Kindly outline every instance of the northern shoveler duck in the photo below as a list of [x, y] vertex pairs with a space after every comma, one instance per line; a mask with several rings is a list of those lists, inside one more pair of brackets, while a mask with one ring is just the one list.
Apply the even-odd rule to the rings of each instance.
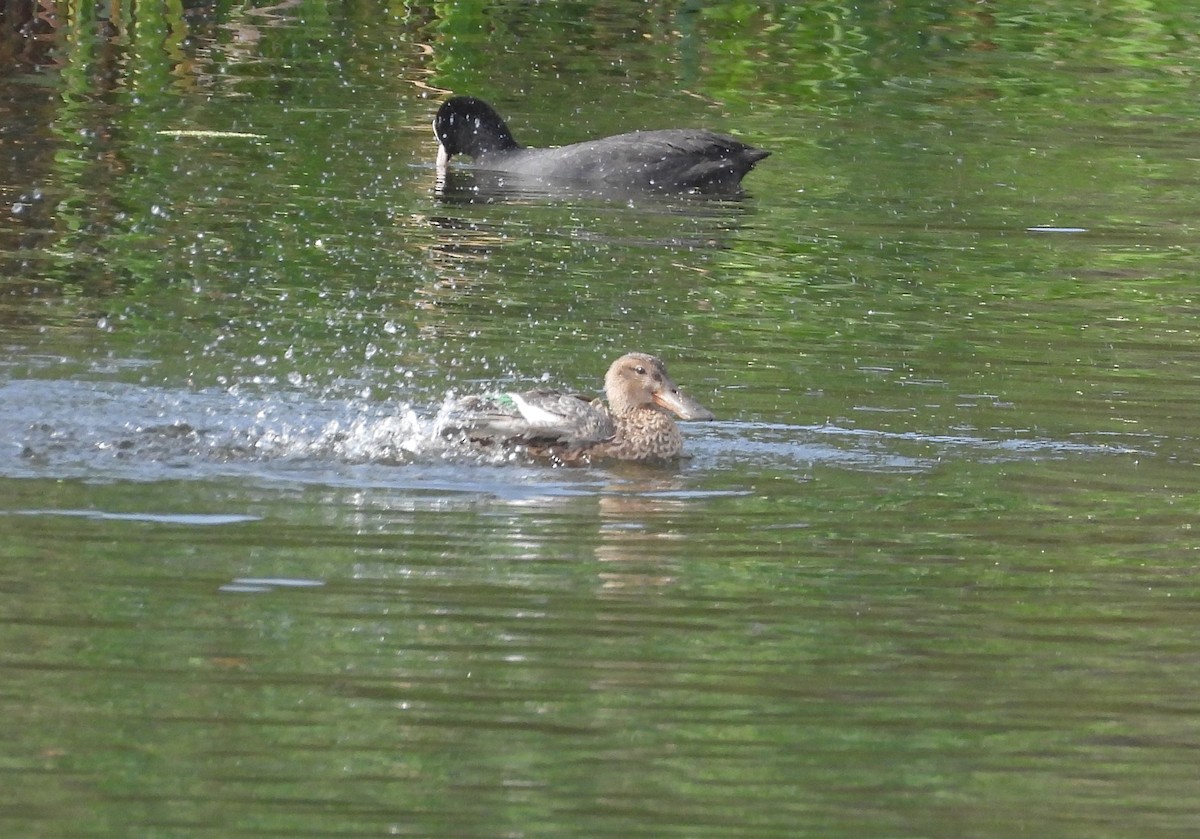
[[580, 184], [602, 189], [635, 189], [671, 192], [736, 192], [744, 175], [771, 153], [748, 145], [730, 136], [697, 129], [672, 129], [631, 132], [554, 148], [526, 148], [517, 143], [503, 119], [488, 103], [474, 97], [455, 96], [441, 104], [434, 121], [434, 131], [439, 144], [437, 167], [443, 173], [450, 157], [458, 153], [469, 156], [482, 168], [540, 182], [557, 181]]
[[628, 353], [611, 364], [605, 378], [606, 407], [601, 400], [552, 390], [543, 390], [464, 397], [449, 405], [438, 422], [442, 434], [464, 437], [474, 442], [524, 447], [529, 453], [563, 463], [589, 462], [600, 459], [635, 461], [668, 461], [682, 456], [684, 440], [670, 414], [685, 420], [712, 420], [714, 415], [694, 399], [682, 393], [668, 375], [662, 360], [644, 353]]

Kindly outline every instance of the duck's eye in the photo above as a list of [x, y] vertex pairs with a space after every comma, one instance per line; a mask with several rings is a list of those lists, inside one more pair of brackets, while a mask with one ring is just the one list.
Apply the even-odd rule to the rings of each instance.
[[646, 375], [646, 368], [643, 366], [637, 366], [634, 371], [639, 375]]

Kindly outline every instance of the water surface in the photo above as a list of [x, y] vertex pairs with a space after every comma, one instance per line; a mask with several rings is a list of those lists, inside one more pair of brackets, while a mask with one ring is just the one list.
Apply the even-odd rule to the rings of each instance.
[[[462, 4], [238, 7], [223, 4], [170, 10], [63, 8], [3, 40], [0, 136], [0, 486], [0, 824], [18, 836], [364, 835], [467, 836], [1174, 837], [1197, 832], [1197, 506], [1194, 90], [1196, 13], [1182, 5], [1019, 14], [990, 8], [745, 4]], [[491, 99], [524, 142], [555, 145], [613, 131], [694, 124], [732, 132], [773, 152], [732, 199], [510, 191], [466, 170], [438, 183], [429, 120], [449, 91]], [[609, 464], [567, 469], [455, 447], [433, 432], [444, 399], [477, 388], [557, 385], [595, 391], [610, 360], [630, 349], [654, 352], [718, 420], [684, 426], [688, 458], [669, 468]]]

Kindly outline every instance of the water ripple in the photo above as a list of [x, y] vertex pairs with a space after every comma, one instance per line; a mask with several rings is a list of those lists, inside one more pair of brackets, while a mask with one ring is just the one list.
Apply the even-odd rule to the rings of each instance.
[[[65, 477], [145, 481], [238, 475], [266, 481], [350, 486], [422, 481], [423, 486], [452, 491], [510, 492], [534, 478], [544, 493], [548, 474], [555, 473], [550, 493], [592, 492], [593, 470], [555, 470], [526, 463], [519, 455], [498, 451], [481, 453], [441, 438], [436, 432], [436, 406], [305, 397], [296, 393], [257, 396], [216, 390], [184, 391], [113, 383], [19, 380], [0, 384], [0, 423], [19, 430], [9, 456], [0, 461], [0, 474], [11, 477]], [[903, 473], [927, 471], [950, 457], [995, 462], [1011, 460], [1144, 453], [1149, 440], [1134, 436], [1076, 435], [1069, 439], [971, 434], [929, 435], [838, 426], [725, 421], [684, 426], [690, 455], [681, 468], [702, 473], [735, 467], [804, 472], [818, 464], [851, 470]]]

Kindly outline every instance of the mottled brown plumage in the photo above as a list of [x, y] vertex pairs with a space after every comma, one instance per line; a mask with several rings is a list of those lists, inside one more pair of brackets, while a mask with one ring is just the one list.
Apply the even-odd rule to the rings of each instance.
[[686, 420], [711, 420], [714, 416], [694, 399], [682, 393], [669, 377], [661, 360], [645, 353], [630, 353], [614, 361], [605, 377], [606, 406], [600, 400], [548, 390], [465, 397], [450, 405], [440, 422], [442, 433], [461, 436], [477, 443], [524, 447], [531, 454], [566, 463], [588, 462], [604, 459], [631, 461], [666, 461], [682, 456], [684, 439], [670, 414]]

